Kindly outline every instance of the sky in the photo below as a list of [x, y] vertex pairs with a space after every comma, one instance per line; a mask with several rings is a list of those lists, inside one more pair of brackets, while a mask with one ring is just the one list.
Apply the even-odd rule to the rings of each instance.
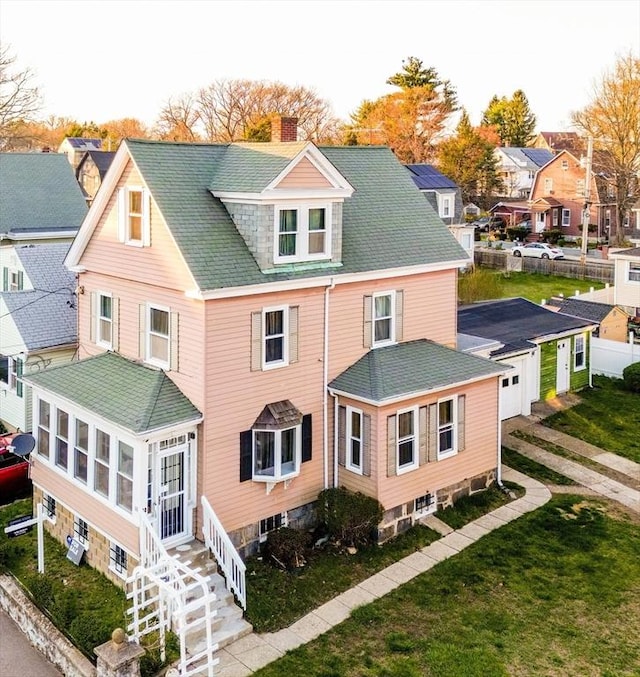
[[570, 130], [570, 112], [583, 108], [591, 99], [594, 85], [622, 54], [640, 55], [640, 0], [267, 0], [0, 0], [0, 43], [15, 56], [18, 69], [30, 68], [45, 100], [42, 117], [52, 115], [99, 123], [131, 116], [151, 126], [168, 98], [194, 92], [220, 79], [266, 80], [306, 86], [330, 104], [335, 114], [346, 121], [362, 102], [397, 90], [384, 82], [402, 68], [402, 61], [413, 55], [452, 83], [473, 124], [477, 124], [493, 95], [511, 97], [514, 91], [522, 88], [537, 119], [537, 132]]

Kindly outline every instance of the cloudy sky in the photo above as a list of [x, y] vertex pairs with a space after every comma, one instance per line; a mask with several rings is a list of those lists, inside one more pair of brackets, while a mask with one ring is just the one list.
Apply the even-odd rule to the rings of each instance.
[[523, 89], [538, 120], [537, 130], [558, 131], [569, 128], [571, 111], [583, 107], [589, 100], [594, 82], [622, 53], [640, 54], [640, 2], [636, 0], [364, 0], [235, 0], [0, 0], [0, 40], [17, 58], [17, 66], [31, 68], [44, 94], [45, 113], [99, 123], [131, 116], [151, 125], [167, 98], [203, 87], [218, 79], [276, 80], [291, 85], [304, 85], [329, 102], [338, 116], [346, 120], [361, 102], [395, 90], [384, 82], [401, 68], [403, 59], [414, 55], [454, 84], [460, 101], [476, 125], [493, 94], [511, 96], [516, 89]]

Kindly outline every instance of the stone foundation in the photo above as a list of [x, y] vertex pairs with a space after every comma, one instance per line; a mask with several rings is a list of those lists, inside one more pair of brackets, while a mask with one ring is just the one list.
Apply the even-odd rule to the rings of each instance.
[[[378, 542], [382, 543], [406, 531], [425, 515], [424, 511], [414, 512], [414, 502], [410, 501], [384, 511], [382, 522], [378, 527]], [[450, 486], [440, 489], [436, 493], [436, 511], [441, 511], [451, 506], [460, 498], [485, 490], [495, 482], [496, 475], [495, 468], [482, 474], [469, 478]]]
[[[88, 542], [87, 548], [83, 556], [83, 561], [102, 573], [116, 585], [120, 587], [124, 587], [125, 580], [109, 568], [110, 560], [110, 540], [101, 533], [92, 528], [91, 524], [87, 522], [89, 527]], [[74, 523], [75, 515], [56, 500], [56, 509], [55, 522], [53, 523], [48, 520], [44, 520], [45, 530], [63, 545], [67, 546], [67, 536], [74, 536]], [[35, 516], [35, 507], [42, 499], [43, 491], [35, 485], [33, 489], [34, 512]], [[127, 557], [127, 575], [131, 574], [138, 562], [128, 552]]]

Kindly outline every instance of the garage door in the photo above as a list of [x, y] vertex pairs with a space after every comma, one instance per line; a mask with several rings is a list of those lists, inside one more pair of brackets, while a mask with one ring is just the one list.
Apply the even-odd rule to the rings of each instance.
[[522, 390], [521, 363], [513, 365], [514, 369], [501, 377], [500, 387], [501, 407], [501, 419], [503, 420], [522, 414]]

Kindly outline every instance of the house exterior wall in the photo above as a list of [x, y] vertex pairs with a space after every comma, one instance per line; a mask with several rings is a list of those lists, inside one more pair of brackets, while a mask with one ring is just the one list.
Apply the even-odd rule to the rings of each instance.
[[635, 266], [640, 265], [640, 257], [629, 257], [623, 258], [619, 256], [615, 260], [615, 272], [614, 295], [616, 304], [629, 307], [635, 315], [640, 315], [640, 281], [629, 280], [631, 264]]
[[[118, 193], [116, 188], [111, 196], [93, 236], [84, 253], [82, 262], [86, 269], [94, 272], [168, 289], [190, 290], [195, 287], [192, 277], [152, 198], [150, 209], [150, 229], [151, 245], [147, 247], [130, 246], [118, 241]], [[142, 178], [129, 160], [117, 187], [118, 189], [126, 185], [143, 186]]]
[[571, 343], [570, 370], [570, 389], [574, 391], [580, 390], [590, 385], [590, 372], [591, 350], [591, 332], [586, 332], [583, 334], [585, 342], [585, 366], [581, 369], [576, 369], [575, 358], [576, 336], [572, 336]]
[[590, 363], [590, 332], [585, 332], [585, 367], [581, 369], [576, 369], [575, 362], [575, 347], [576, 335], [546, 342], [540, 344], [540, 399], [547, 400], [556, 397], [557, 361], [558, 341], [568, 341], [570, 349], [569, 360], [569, 390], [578, 390], [589, 385]]
[[[27, 275], [23, 265], [15, 250], [15, 246], [2, 246], [0, 249], [0, 291], [5, 291], [2, 286], [6, 275], [9, 283], [11, 273], [16, 273], [21, 274], [22, 280], [22, 291], [32, 290], [33, 286]], [[0, 344], [3, 342], [0, 336]], [[5, 268], [7, 271], [5, 274]]]
[[629, 316], [621, 309], [616, 307], [601, 321], [598, 334], [599, 338], [623, 342], [627, 342], [628, 338], [628, 322]]
[[297, 164], [277, 185], [278, 189], [292, 188], [297, 189], [312, 188], [310, 189], [325, 188], [329, 188], [333, 185], [322, 175], [308, 158], [302, 158]]

